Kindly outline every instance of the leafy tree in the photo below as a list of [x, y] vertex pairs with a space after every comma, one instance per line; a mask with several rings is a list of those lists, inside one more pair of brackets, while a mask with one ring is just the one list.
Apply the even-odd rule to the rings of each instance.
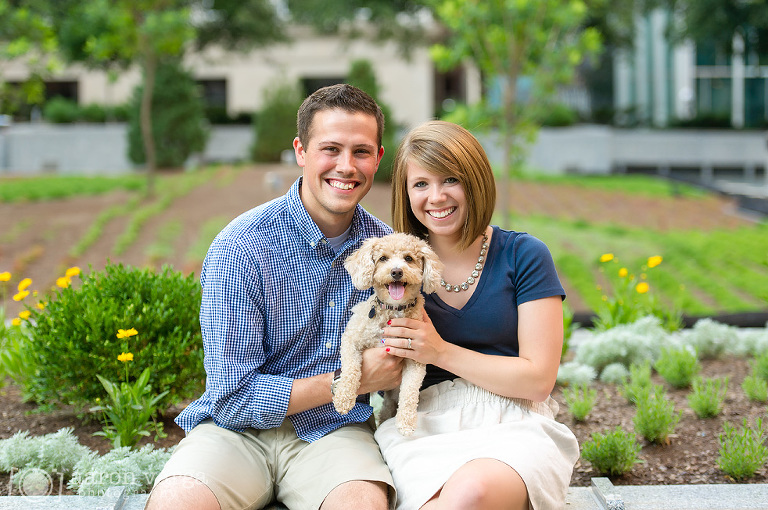
[[381, 101], [379, 92], [379, 88], [371, 61], [364, 59], [360, 59], [351, 63], [350, 70], [347, 79], [347, 83], [361, 89], [370, 95], [379, 105], [385, 118], [385, 127], [382, 137], [382, 144], [385, 148], [385, 152], [375, 177], [376, 181], [390, 181], [395, 150], [396, 150], [395, 133], [397, 128], [392, 115], [390, 107]]
[[407, 56], [409, 51], [414, 45], [426, 43], [428, 34], [418, 20], [420, 15], [429, 11], [425, 1], [410, 0], [286, 0], [286, 4], [294, 21], [311, 25], [322, 33], [332, 33], [352, 38], [371, 35], [378, 40], [396, 40], [403, 54]]
[[[182, 66], [178, 59], [158, 66], [155, 92], [152, 97], [152, 134], [155, 146], [159, 148], [157, 152], [157, 165], [162, 168], [181, 167], [192, 153], [203, 151], [208, 137], [208, 132], [205, 126], [205, 116], [198, 87], [193, 78]], [[144, 95], [141, 85], [136, 88], [130, 116], [128, 137], [129, 143], [128, 153], [130, 160], [137, 164], [146, 163], [146, 158], [140, 125], [140, 109]]]
[[675, 39], [690, 39], [698, 43], [713, 44], [715, 48], [729, 54], [734, 52], [733, 42], [735, 33], [740, 33], [746, 42], [761, 55], [768, 55], [768, 3], [762, 0], [746, 0], [742, 1], [726, 0], [666, 0], [670, 9], [676, 14], [672, 34]]
[[148, 192], [152, 194], [154, 186], [154, 173], [157, 166], [156, 150], [152, 130], [152, 105], [158, 66], [168, 58], [180, 58], [187, 47], [193, 43], [199, 50], [210, 44], [218, 43], [229, 49], [244, 49], [283, 38], [282, 25], [270, 0], [47, 0], [46, 4], [55, 22], [63, 53], [69, 61], [80, 61], [92, 67], [105, 69], [122, 68], [138, 63], [143, 75], [140, 123], [148, 176]]
[[[500, 82], [501, 101], [498, 108], [490, 110], [503, 137], [504, 157], [499, 193], [499, 208], [504, 216], [501, 223], [506, 224], [508, 219], [509, 201], [508, 181], [510, 172], [517, 166], [521, 155], [519, 139], [524, 134], [531, 140], [535, 133], [536, 108], [553, 96], [558, 86], [570, 82], [578, 65], [587, 57], [598, 54], [601, 48], [601, 38], [596, 29], [584, 27], [588, 12], [586, 3], [578, 0], [499, 0], [484, 2], [469, 0], [431, 0], [435, 13], [451, 32], [448, 43], [433, 45], [432, 56], [441, 68], [450, 69], [469, 59], [479, 68], [484, 77], [486, 92]], [[518, 97], [518, 79], [526, 76], [533, 81], [532, 96], [527, 104], [521, 104]]]
[[[44, 77], [57, 67], [58, 61], [54, 56], [57, 46], [57, 42], [54, 31], [49, 19], [36, 10], [34, 0], [0, 0], [0, 113], [16, 113], [22, 104], [31, 105], [44, 103]], [[2, 64], [22, 57], [26, 58], [26, 63], [30, 71], [30, 77], [19, 87], [10, 87], [2, 79]]]
[[291, 148], [291, 144], [297, 132], [296, 115], [303, 99], [296, 85], [281, 83], [265, 90], [263, 96], [263, 106], [254, 119], [254, 143], [251, 149], [251, 158], [255, 161], [262, 161], [275, 162], [280, 161], [282, 152]]

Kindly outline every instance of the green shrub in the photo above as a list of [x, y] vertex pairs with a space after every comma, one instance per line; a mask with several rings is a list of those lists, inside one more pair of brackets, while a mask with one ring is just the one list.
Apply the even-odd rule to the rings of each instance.
[[726, 395], [728, 384], [728, 378], [720, 379], [704, 379], [700, 377], [693, 381], [693, 392], [688, 395], [689, 404], [699, 418], [708, 418], [716, 416], [722, 411], [722, 406]]
[[648, 392], [652, 387], [650, 361], [640, 363], [633, 363], [630, 367], [629, 379], [623, 383], [621, 392], [630, 404], [636, 404], [640, 396]]
[[89, 104], [82, 107], [80, 113], [80, 117], [83, 121], [93, 123], [104, 123], [107, 119], [108, 114], [107, 110], [104, 106], [97, 104]]
[[570, 388], [564, 388], [563, 392], [563, 396], [567, 405], [575, 420], [580, 421], [584, 421], [591, 411], [595, 404], [597, 393], [595, 389], [590, 388], [588, 384], [584, 383]]
[[279, 162], [283, 151], [292, 149], [292, 143], [297, 134], [296, 115], [302, 101], [301, 95], [295, 85], [283, 84], [279, 84], [264, 90], [262, 108], [254, 118], [254, 142], [250, 150], [252, 160], [259, 162]]
[[[202, 101], [198, 87], [192, 76], [178, 62], [168, 61], [158, 67], [152, 101], [152, 132], [155, 144], [158, 168], [177, 168], [182, 167], [191, 154], [204, 151], [209, 132], [206, 123]], [[145, 164], [146, 158], [140, 124], [140, 108], [144, 85], [140, 85], [135, 90], [131, 104], [128, 135], [128, 154], [131, 161], [136, 164]]]
[[764, 446], [765, 437], [762, 427], [762, 419], [756, 419], [755, 428], [750, 428], [745, 417], [743, 425], [739, 430], [728, 422], [723, 423], [724, 433], [719, 435], [718, 440], [720, 446], [718, 462], [718, 466], [727, 474], [738, 481], [751, 477], [768, 461], [768, 448]]
[[[151, 371], [150, 384], [157, 393], [169, 390], [165, 402], [175, 402], [199, 394], [205, 378], [202, 362], [203, 353], [198, 315], [201, 296], [200, 287], [192, 275], [185, 277], [165, 266], [161, 273], [108, 263], [104, 270], [85, 275], [80, 286], [57, 290], [45, 308], [33, 311], [34, 327], [32, 337], [28, 345], [36, 366], [36, 371], [28, 376], [28, 390], [38, 402], [57, 402], [87, 405], [104, 396], [104, 389], [96, 376], [100, 374], [112, 380], [121, 378], [123, 366], [116, 358], [123, 352], [135, 354], [132, 374], [137, 374], [149, 367]], [[117, 338], [118, 329], [136, 328], [138, 335]]]
[[645, 391], [638, 396], [637, 403], [637, 410], [634, 420], [635, 430], [649, 441], [658, 444], [668, 444], [669, 435], [673, 433], [680, 419], [682, 413], [675, 411], [673, 402], [667, 398], [666, 392], [662, 386], [654, 386], [653, 390]]
[[77, 121], [80, 115], [80, 109], [77, 103], [71, 100], [58, 96], [46, 102], [43, 109], [43, 117], [50, 122], [59, 124], [64, 123], [72, 123]]
[[768, 350], [759, 356], [755, 358], [752, 364], [752, 371], [755, 376], [767, 381], [768, 381]]
[[351, 63], [347, 79], [347, 83], [364, 91], [368, 94], [379, 104], [385, 119], [385, 127], [382, 136], [382, 145], [386, 149], [374, 178], [378, 182], [387, 182], [391, 180], [392, 168], [397, 145], [395, 139], [397, 127], [390, 108], [381, 98], [373, 66], [368, 59], [360, 59]]
[[618, 476], [629, 472], [635, 464], [641, 462], [637, 456], [641, 448], [634, 433], [625, 432], [620, 426], [615, 429], [604, 434], [594, 432], [589, 440], [583, 444], [581, 454], [584, 459], [590, 462], [596, 471], [600, 474], [606, 474], [612, 476]]
[[768, 402], [768, 381], [754, 375], [750, 375], [745, 378], [741, 386], [750, 401], [757, 402]]
[[701, 366], [697, 358], [696, 354], [685, 348], [678, 349], [663, 349], [658, 359], [655, 364], [655, 369], [669, 384], [678, 389], [690, 387], [694, 377], [700, 372]]

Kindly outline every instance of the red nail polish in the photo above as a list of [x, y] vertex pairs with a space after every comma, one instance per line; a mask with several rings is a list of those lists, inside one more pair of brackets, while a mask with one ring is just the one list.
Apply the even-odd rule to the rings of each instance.
[[391, 325], [391, 320], [388, 320], [387, 323], [387, 325]]
[[390, 352], [390, 348], [387, 347], [385, 350], [387, 351], [385, 352]]

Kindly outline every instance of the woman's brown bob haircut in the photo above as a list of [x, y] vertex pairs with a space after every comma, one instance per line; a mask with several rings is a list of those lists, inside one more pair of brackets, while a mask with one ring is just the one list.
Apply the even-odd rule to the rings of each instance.
[[495, 206], [496, 196], [496, 188], [492, 170], [485, 151], [475, 137], [463, 127], [449, 122], [435, 120], [426, 122], [410, 131], [401, 142], [395, 156], [392, 181], [392, 204], [391, 208], [394, 230], [410, 233], [425, 239], [427, 232], [425, 226], [417, 220], [412, 211], [407, 188], [407, 166], [411, 163], [441, 176], [456, 178], [463, 187], [466, 197], [468, 214], [464, 224], [463, 234], [457, 249], [463, 250], [471, 245], [490, 223]]

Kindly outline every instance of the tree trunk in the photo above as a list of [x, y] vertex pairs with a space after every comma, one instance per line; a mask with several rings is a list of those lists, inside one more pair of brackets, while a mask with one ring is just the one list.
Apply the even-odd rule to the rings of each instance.
[[157, 164], [156, 150], [152, 127], [152, 102], [157, 65], [157, 57], [154, 51], [148, 49], [144, 63], [144, 86], [141, 100], [140, 115], [140, 125], [145, 155], [147, 176], [147, 195], [151, 197], [154, 193], [156, 168]]
[[502, 118], [501, 141], [503, 148], [502, 176], [497, 194], [497, 209], [501, 214], [501, 227], [510, 229], [511, 221], [511, 177], [514, 171], [513, 148], [515, 141], [515, 132], [516, 120], [515, 109], [517, 86], [517, 74], [513, 68], [506, 75], [507, 80], [503, 92]]

